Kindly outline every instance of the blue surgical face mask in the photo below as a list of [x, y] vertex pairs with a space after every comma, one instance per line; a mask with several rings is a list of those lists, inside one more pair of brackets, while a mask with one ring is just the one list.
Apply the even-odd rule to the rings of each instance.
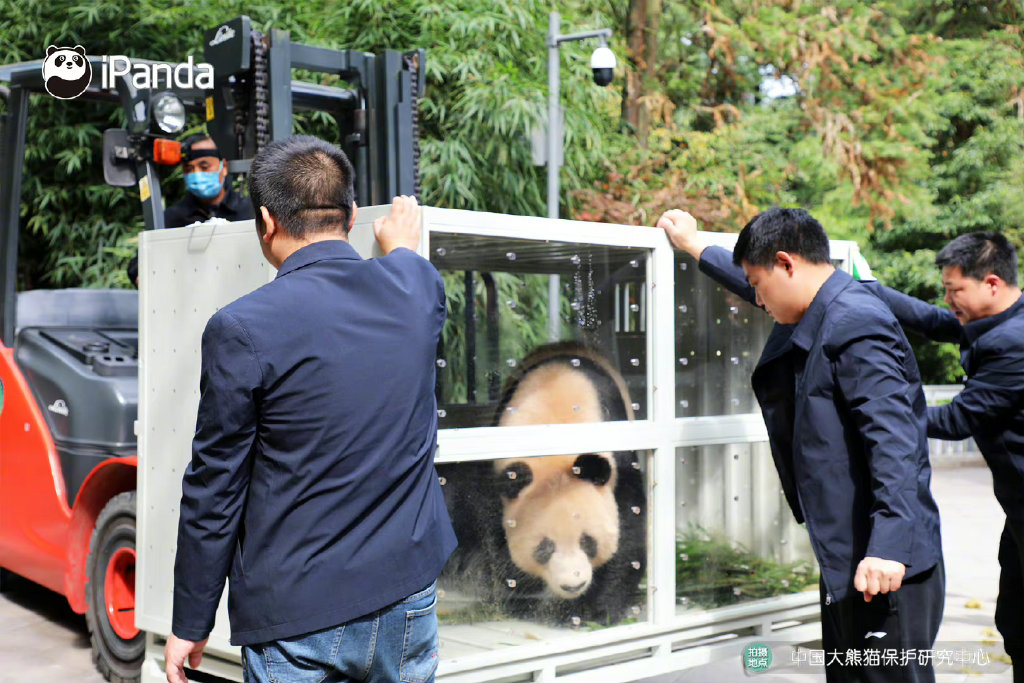
[[220, 171], [224, 165], [222, 160], [221, 164], [217, 171], [196, 171], [191, 173], [185, 174], [185, 184], [187, 191], [202, 199], [209, 200], [215, 198], [221, 190], [222, 186], [222, 182], [220, 179]]

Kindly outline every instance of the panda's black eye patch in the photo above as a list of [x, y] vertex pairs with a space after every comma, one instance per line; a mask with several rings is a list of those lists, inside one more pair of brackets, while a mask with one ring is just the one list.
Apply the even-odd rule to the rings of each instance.
[[593, 560], [596, 556], [598, 551], [598, 545], [596, 540], [588, 534], [585, 533], [580, 536], [580, 547], [589, 558]]
[[82, 58], [80, 56], [76, 55], [72, 57], [72, 58], [74, 62], [77, 66], [81, 66], [82, 62]]
[[55, 58], [54, 62], [56, 66], [61, 66], [67, 58], [63, 55], [59, 55]]
[[608, 483], [611, 477], [611, 466], [606, 458], [596, 454], [584, 454], [577, 457], [574, 463], [573, 473], [581, 480], [590, 482], [598, 486], [602, 486]]
[[550, 560], [554, 553], [556, 547], [553, 541], [549, 538], [545, 537], [536, 548], [533, 555], [534, 559], [540, 564], [545, 564]]
[[521, 491], [532, 482], [532, 472], [527, 464], [522, 462], [517, 462], [509, 465], [502, 470], [498, 476], [498, 487], [501, 495], [508, 499], [516, 499]]

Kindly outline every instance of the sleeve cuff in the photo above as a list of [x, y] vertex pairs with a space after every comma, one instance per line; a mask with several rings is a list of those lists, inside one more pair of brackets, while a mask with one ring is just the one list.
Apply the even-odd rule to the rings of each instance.
[[905, 544], [896, 545], [896, 544], [876, 542], [872, 541], [869, 544], [864, 557], [875, 557], [900, 563], [907, 567], [911, 566], [912, 555], [909, 548], [901, 547]]
[[171, 631], [176, 636], [181, 639], [193, 642], [200, 642], [208, 638], [210, 634], [210, 630], [199, 629], [173, 625]]
[[[732, 253], [724, 248], [716, 245], [710, 245], [703, 250], [698, 261], [698, 266], [701, 271], [712, 277], [724, 275], [726, 270], [731, 270], [732, 264]], [[727, 261], [723, 268], [723, 260]]]

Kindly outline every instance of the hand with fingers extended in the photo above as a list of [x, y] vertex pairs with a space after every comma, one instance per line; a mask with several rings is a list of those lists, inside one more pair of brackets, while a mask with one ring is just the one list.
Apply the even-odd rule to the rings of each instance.
[[188, 683], [184, 669], [187, 660], [189, 668], [195, 669], [199, 667], [207, 639], [196, 642], [182, 639], [171, 633], [167, 640], [165, 648], [165, 672], [168, 683]]
[[897, 591], [901, 586], [906, 569], [905, 565], [899, 562], [875, 557], [865, 557], [858, 565], [854, 579], [854, 586], [856, 590], [863, 593], [865, 602], [870, 602], [875, 595]]
[[422, 229], [421, 216], [421, 211], [415, 196], [402, 196], [394, 197], [389, 215], [375, 220], [373, 226], [376, 239], [381, 250], [385, 255], [396, 249], [404, 247], [416, 252], [418, 248]]
[[690, 213], [677, 209], [672, 209], [664, 213], [657, 222], [656, 227], [664, 229], [674, 247], [688, 253], [696, 259], [700, 259], [700, 255], [709, 244], [699, 235], [696, 220]]

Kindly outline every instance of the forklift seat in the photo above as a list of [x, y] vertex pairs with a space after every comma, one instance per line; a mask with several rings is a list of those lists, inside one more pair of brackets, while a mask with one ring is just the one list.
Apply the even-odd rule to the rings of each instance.
[[17, 331], [30, 327], [81, 327], [138, 328], [138, 291], [125, 289], [102, 289], [70, 288], [53, 290], [39, 289], [19, 292], [17, 296], [17, 314], [16, 325]]

